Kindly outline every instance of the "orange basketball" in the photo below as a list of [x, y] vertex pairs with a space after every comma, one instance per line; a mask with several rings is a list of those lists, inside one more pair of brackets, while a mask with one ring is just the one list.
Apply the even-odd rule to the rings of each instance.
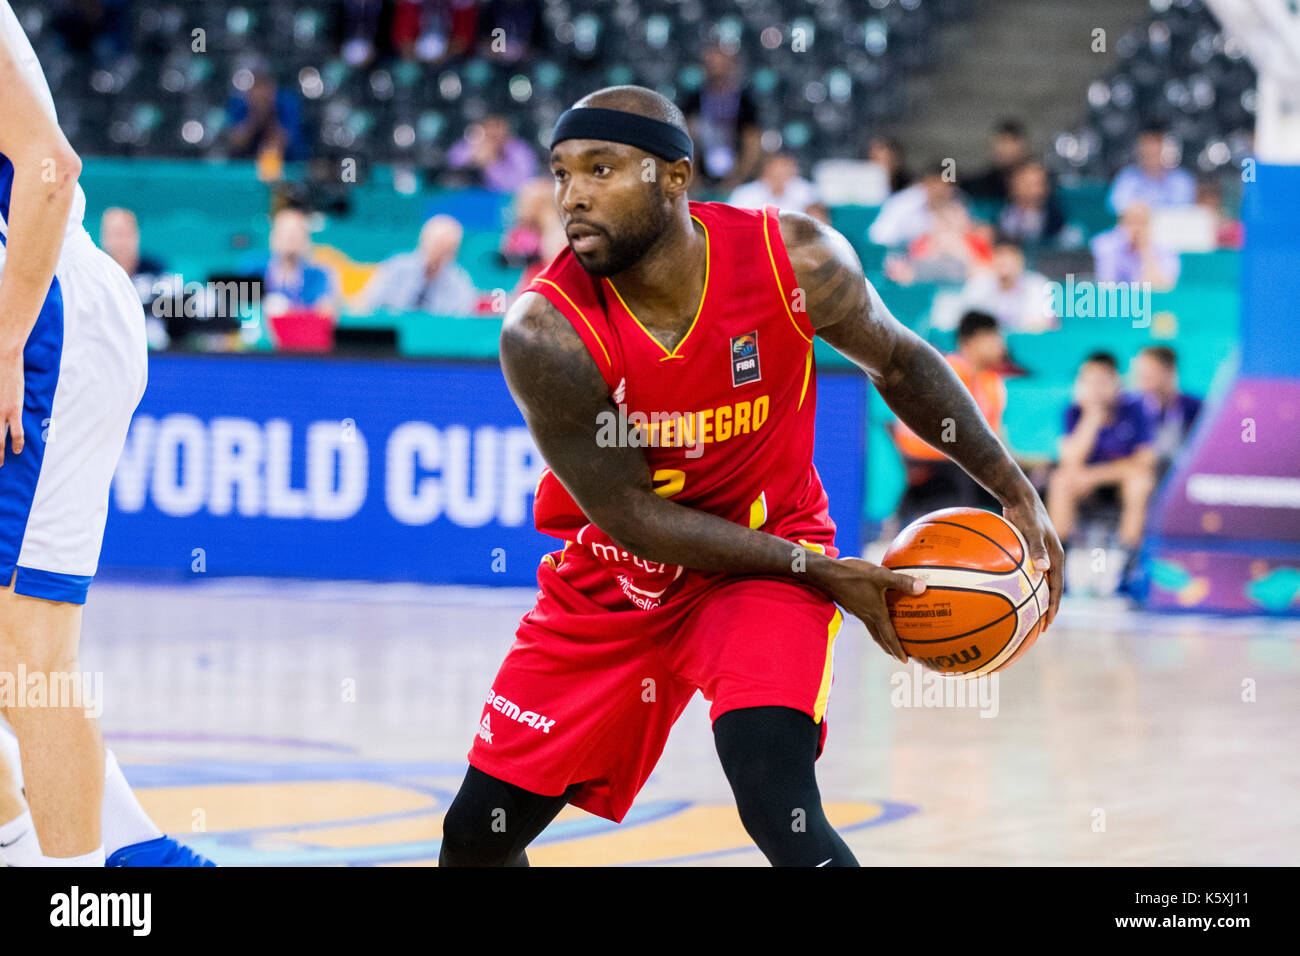
[[928, 588], [919, 597], [893, 590], [886, 592], [891, 618], [905, 651], [927, 668], [957, 678], [974, 678], [1002, 669], [1020, 657], [1035, 642], [1048, 597], [1045, 576], [1032, 568], [1025, 541], [1017, 529], [998, 514], [971, 508], [950, 508], [929, 513], [901, 530], [883, 558], [882, 565], [923, 580]]

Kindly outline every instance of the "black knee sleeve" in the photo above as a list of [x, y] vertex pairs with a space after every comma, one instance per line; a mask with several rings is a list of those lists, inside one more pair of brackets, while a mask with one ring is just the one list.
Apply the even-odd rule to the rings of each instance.
[[806, 714], [786, 707], [757, 707], [728, 711], [714, 722], [715, 744], [746, 830], [771, 863], [784, 866], [857, 865], [855, 858], [824, 816], [814, 770], [820, 727]]
[[526, 847], [554, 818], [567, 802], [567, 797], [539, 795], [510, 784], [470, 767], [459, 791], [445, 815], [439, 861], [439, 866], [527, 866]]

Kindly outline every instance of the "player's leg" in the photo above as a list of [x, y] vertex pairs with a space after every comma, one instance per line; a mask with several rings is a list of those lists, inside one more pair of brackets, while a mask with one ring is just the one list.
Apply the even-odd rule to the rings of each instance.
[[[0, 613], [9, 646], [22, 645], [24, 654], [57, 658], [59, 647], [71, 648], [59, 664], [74, 673], [82, 604], [98, 561], [113, 471], [124, 444], [130, 418], [143, 393], [147, 375], [146, 349], [137, 295], [123, 271], [83, 234], [68, 239], [53, 287], [24, 350], [26, 449], [0, 467], [0, 567], [15, 573], [8, 590], [0, 591]], [[102, 830], [141, 841], [118, 849], [116, 865], [212, 865], [159, 834], [136, 803], [114, 761], [107, 760], [96, 732], [96, 760], [84, 770], [91, 784], [62, 791], [63, 800], [79, 800], [98, 831], [105, 816], [114, 823]], [[9, 716], [20, 740], [28, 801], [39, 828], [44, 829], [42, 770], [32, 768], [62, 742], [31, 736], [16, 708]], [[22, 616], [40, 607], [44, 618], [35, 624]], [[47, 844], [42, 832], [42, 848], [48, 855], [61, 852]], [[60, 625], [59, 617], [75, 620], [75, 630]]]
[[444, 819], [441, 865], [528, 865], [525, 849], [568, 803], [615, 822], [623, 819], [661, 754], [672, 726], [694, 693], [695, 687], [672, 676], [661, 649], [682, 613], [675, 609], [577, 612], [560, 612], [548, 596], [556, 571], [545, 565], [539, 572], [542, 595], [537, 612], [556, 625], [555, 629], [530, 623], [528, 614], [516, 632], [516, 639], [495, 677], [478, 718], [478, 730], [468, 756], [470, 768]]
[[[165, 835], [140, 804], [125, 777], [112, 750], [105, 746], [105, 779], [103, 795], [102, 832], [108, 866], [214, 866], [211, 862]], [[41, 866], [41, 856], [28, 810], [21, 797], [23, 782], [19, 749], [17, 739], [4, 720], [0, 718], [0, 792], [17, 793], [18, 808], [14, 810], [12, 801], [0, 798], [0, 853], [11, 866]], [[26, 831], [31, 831], [31, 841], [4, 847], [9, 840]], [[4, 782], [6, 769], [11, 774], [8, 790]]]
[[82, 605], [19, 594], [9, 587], [0, 589], [0, 671], [41, 679], [48, 692], [41, 701], [12, 702], [3, 712], [15, 732], [21, 749], [26, 797], [46, 861], [103, 866], [101, 819], [104, 754], [97, 722], [81, 694], [65, 695], [54, 690], [64, 684], [61, 675], [79, 675], [78, 658]]
[[553, 796], [536, 794], [493, 777], [471, 766], [444, 819], [439, 866], [528, 866], [526, 848], [558, 814], [581, 785], [576, 783], [564, 794]]
[[856, 865], [853, 857], [825, 818], [813, 769], [825, 739], [825, 720], [833, 679], [833, 649], [844, 619], [834, 603], [810, 586], [766, 578], [740, 578], [709, 593], [668, 648], [675, 672], [699, 687], [710, 701], [716, 747], [747, 831], [773, 865]]
[[1121, 510], [1118, 532], [1121, 546], [1128, 549], [1136, 549], [1140, 544], [1146, 518], [1147, 504], [1155, 488], [1155, 476], [1153, 468], [1138, 461], [1131, 461], [1126, 463], [1119, 482], [1119, 494]]
[[715, 746], [733, 792], [743, 826], [773, 866], [858, 866], [855, 857], [826, 818], [814, 774], [821, 729], [808, 714], [787, 707], [753, 707], [727, 711], [714, 721]]
[[1061, 540], [1067, 543], [1073, 532], [1076, 520], [1079, 502], [1088, 496], [1095, 487], [1086, 477], [1082, 469], [1065, 466], [1058, 466], [1049, 477], [1046, 499], [1046, 505], [1049, 516]]

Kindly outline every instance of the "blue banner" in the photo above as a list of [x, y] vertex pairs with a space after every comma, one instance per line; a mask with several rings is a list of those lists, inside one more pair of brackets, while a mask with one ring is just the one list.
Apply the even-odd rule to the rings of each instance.
[[[171, 571], [183, 576], [238, 575], [413, 581], [466, 584], [532, 585], [540, 557], [560, 544], [532, 528], [532, 497], [543, 463], [495, 365], [264, 357], [154, 355], [151, 359], [149, 387], [133, 421], [113, 485], [101, 569]], [[862, 496], [866, 379], [860, 374], [827, 373], [819, 376], [816, 464], [829, 494], [841, 551], [856, 553]]]

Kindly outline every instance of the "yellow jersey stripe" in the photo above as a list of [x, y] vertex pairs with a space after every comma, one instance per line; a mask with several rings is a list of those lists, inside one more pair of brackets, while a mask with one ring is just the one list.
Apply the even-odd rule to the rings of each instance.
[[577, 313], [582, 319], [601, 348], [607, 364], [612, 368], [612, 360], [603, 342], [592, 326], [590, 322], [580, 308], [576, 306], [564, 290], [550, 279], [538, 278], [533, 281], [544, 283], [554, 288]]
[[628, 306], [617, 289], [609, 279], [604, 280], [627, 313], [641, 330], [665, 355], [661, 361], [671, 358], [681, 358], [678, 353], [698, 324], [707, 296], [711, 267], [711, 241], [707, 227], [698, 217], [692, 216], [692, 220], [699, 223], [705, 234], [706, 246], [706, 269], [703, 288], [697, 310], [691, 324], [683, 337], [671, 351], [665, 348], [645, 327]]
[[796, 410], [800, 409], [805, 398], [810, 378], [813, 353], [813, 348], [810, 344], [806, 357], [804, 378], [799, 399]]
[[825, 713], [827, 705], [832, 681], [833, 665], [833, 652], [834, 644], [842, 625], [842, 615], [838, 606], [828, 626], [828, 635], [827, 648], [822, 681], [813, 708], [813, 715], [815, 723], [820, 723]]
[[761, 492], [759, 497], [751, 503], [749, 514], [749, 528], [752, 530], [758, 530], [764, 525], [767, 519], [767, 508], [765, 496], [765, 492]]
[[764, 237], [770, 262], [782, 302], [786, 312], [797, 333], [807, 342], [811, 345], [812, 339], [804, 333], [794, 318], [786, 292], [782, 284], [778, 268], [775, 259], [771, 241], [768, 217], [764, 213], [763, 220]]

